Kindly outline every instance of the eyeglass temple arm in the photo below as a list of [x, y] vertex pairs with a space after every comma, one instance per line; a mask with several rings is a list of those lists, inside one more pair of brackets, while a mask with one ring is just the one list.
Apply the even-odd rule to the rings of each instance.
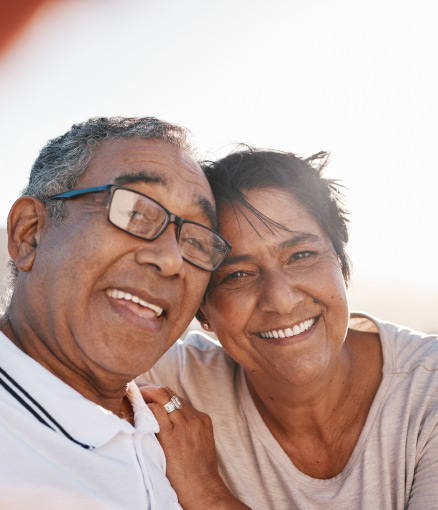
[[101, 186], [97, 187], [85, 188], [81, 189], [73, 190], [60, 194], [49, 197], [49, 199], [59, 199], [70, 198], [76, 196], [85, 194], [98, 192], [103, 191], [108, 191], [115, 185], [111, 184], [109, 185]]

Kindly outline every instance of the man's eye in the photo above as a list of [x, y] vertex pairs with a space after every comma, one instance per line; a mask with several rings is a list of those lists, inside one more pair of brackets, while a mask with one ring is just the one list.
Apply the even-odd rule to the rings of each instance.
[[127, 212], [127, 214], [130, 220], [140, 220], [144, 218], [144, 214], [142, 212], [135, 210], [131, 210]]
[[202, 227], [196, 224], [193, 224], [188, 222], [184, 222], [181, 227], [179, 234], [179, 242], [189, 247], [200, 250], [206, 252], [212, 244], [212, 239], [208, 229]]
[[186, 245], [192, 249], [198, 250], [204, 253], [208, 253], [208, 243], [204, 242], [204, 241], [194, 237], [180, 237], [180, 243]]

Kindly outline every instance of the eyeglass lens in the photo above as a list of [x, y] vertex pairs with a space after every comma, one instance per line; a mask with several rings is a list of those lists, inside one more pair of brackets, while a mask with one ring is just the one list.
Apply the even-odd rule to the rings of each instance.
[[[127, 232], [147, 240], [152, 240], [160, 234], [167, 221], [168, 213], [157, 203], [144, 196], [129, 190], [118, 188], [113, 191], [109, 214], [109, 219], [114, 225]], [[211, 271], [222, 261], [226, 247], [223, 240], [218, 235], [201, 225], [186, 222], [181, 225], [178, 242], [183, 258], [200, 267]]]

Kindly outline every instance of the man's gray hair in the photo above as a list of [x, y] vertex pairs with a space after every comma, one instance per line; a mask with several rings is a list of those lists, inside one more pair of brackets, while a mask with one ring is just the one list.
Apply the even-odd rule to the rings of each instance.
[[[171, 144], [186, 152], [196, 159], [196, 153], [191, 141], [191, 136], [188, 130], [178, 125], [173, 124], [151, 117], [128, 118], [124, 117], [92, 118], [85, 122], [76, 124], [65, 134], [51, 140], [44, 146], [32, 167], [28, 183], [22, 192], [22, 196], [32, 196], [37, 198], [45, 204], [53, 225], [61, 224], [65, 216], [65, 204], [63, 200], [49, 200], [50, 196], [63, 193], [75, 189], [79, 179], [87, 170], [92, 159], [94, 152], [102, 142], [113, 139], [130, 138], [152, 139], [161, 140]], [[18, 272], [14, 262], [9, 260], [10, 271], [8, 296], [0, 306], [0, 311], [7, 306]]]
[[196, 157], [194, 149], [190, 141], [190, 132], [183, 127], [165, 122], [152, 117], [130, 118], [120, 117], [102, 118], [92, 118], [85, 122], [73, 125], [67, 133], [51, 140], [43, 147], [31, 170], [28, 184], [21, 194], [36, 197], [45, 203], [53, 223], [58, 224], [64, 219], [64, 201], [47, 199], [51, 196], [69, 191], [76, 188], [79, 179], [87, 170], [96, 148], [103, 142], [111, 139], [130, 138], [155, 139], [167, 142]]

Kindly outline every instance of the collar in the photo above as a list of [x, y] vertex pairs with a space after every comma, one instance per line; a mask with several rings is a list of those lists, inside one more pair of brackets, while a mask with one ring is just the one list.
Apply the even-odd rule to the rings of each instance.
[[[4, 334], [0, 332], [0, 367], [6, 372], [13, 382], [8, 379], [7, 383], [16, 391], [18, 385], [36, 401], [75, 441], [91, 447], [101, 447], [119, 433], [131, 434], [135, 432], [148, 433], [156, 433], [160, 430], [157, 421], [144, 401], [138, 388], [134, 382], [130, 382], [127, 386], [127, 395], [133, 408], [135, 427], [97, 404], [85, 398], [78, 392], [47, 370], [35, 360], [16, 347]], [[27, 412], [23, 406], [23, 412]]]

